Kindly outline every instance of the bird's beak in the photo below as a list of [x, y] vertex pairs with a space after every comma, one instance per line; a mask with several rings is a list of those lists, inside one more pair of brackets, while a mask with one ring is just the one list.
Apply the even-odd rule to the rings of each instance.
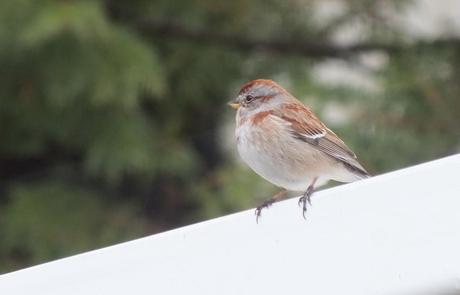
[[232, 101], [227, 104], [234, 109], [240, 109], [238, 108], [242, 105], [238, 102], [236, 101]]

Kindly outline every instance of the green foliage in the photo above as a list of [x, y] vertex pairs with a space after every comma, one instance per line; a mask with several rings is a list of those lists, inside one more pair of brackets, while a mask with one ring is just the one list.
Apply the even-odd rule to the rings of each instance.
[[71, 186], [60, 183], [43, 183], [37, 184], [11, 186], [8, 195], [11, 201], [8, 207], [1, 210], [0, 220], [2, 241], [0, 245], [1, 255], [0, 271], [19, 266], [25, 263], [32, 263], [43, 262], [50, 258], [54, 258], [89, 250], [123, 240], [141, 236], [147, 228], [146, 222], [137, 217], [135, 209], [129, 204], [111, 204], [105, 200], [101, 199], [96, 191], [83, 190], [75, 186]]
[[249, 173], [248, 168], [239, 166], [233, 167], [223, 166], [211, 176], [204, 178], [202, 182], [192, 188], [192, 192], [201, 199], [198, 200], [202, 205], [194, 218], [198, 219], [202, 216], [217, 217], [225, 214], [229, 212], [234, 212], [241, 208], [248, 208], [253, 207], [264, 201], [263, 196], [270, 196], [276, 193], [276, 189], [269, 185], [258, 176], [253, 173]]
[[[413, 6], [411, 1], [338, 0], [342, 10], [323, 17], [315, 10], [325, 1], [269, 0], [212, 1], [208, 0], [180, 1], [158, 0], [110, 1], [0, 0], [0, 194], [0, 271], [7, 271], [167, 229], [176, 226], [249, 208], [276, 192], [274, 188], [230, 156], [234, 143], [230, 140], [234, 113], [225, 106], [243, 82], [260, 77], [276, 79], [313, 108], [352, 147], [366, 167], [375, 174], [454, 153], [459, 151], [460, 126], [457, 122], [460, 109], [460, 54], [456, 45], [416, 47], [384, 56], [386, 61], [380, 67], [367, 69], [358, 55], [347, 58], [338, 57], [344, 65], [364, 69], [377, 85], [376, 89], [366, 90], [359, 86], [319, 82], [315, 69], [325, 60], [257, 48], [245, 50], [231, 37], [221, 44], [214, 35], [222, 33], [248, 40], [329, 42], [345, 27], [359, 27], [361, 41], [398, 43], [411, 38], [387, 18]], [[167, 33], [151, 30], [146, 19], [176, 25]], [[327, 114], [332, 105], [347, 114], [345, 122], [335, 123]], [[183, 32], [193, 32], [192, 36], [180, 37]]]

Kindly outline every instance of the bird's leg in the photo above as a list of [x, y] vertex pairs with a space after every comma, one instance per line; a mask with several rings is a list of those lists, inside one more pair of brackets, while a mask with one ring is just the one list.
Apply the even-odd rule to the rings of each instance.
[[261, 213], [262, 209], [270, 207], [272, 204], [278, 201], [279, 201], [285, 197], [287, 193], [287, 189], [283, 189], [280, 191], [271, 198], [265, 201], [260, 205], [256, 208], [255, 212], [256, 218], [256, 222], [258, 222], [258, 220], [261, 215]]
[[319, 177], [315, 177], [312, 182], [308, 187], [302, 197], [300, 197], [298, 202], [299, 206], [302, 205], [302, 214], [304, 218], [305, 219], [306, 219], [307, 203], [311, 205], [311, 195], [313, 194], [314, 190], [314, 186], [318, 178]]

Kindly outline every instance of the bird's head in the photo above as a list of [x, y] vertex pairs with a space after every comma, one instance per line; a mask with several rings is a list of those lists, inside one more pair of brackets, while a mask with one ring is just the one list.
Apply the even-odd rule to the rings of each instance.
[[290, 95], [285, 89], [275, 82], [271, 80], [262, 79], [258, 79], [246, 83], [241, 88], [236, 98], [228, 104], [229, 106], [240, 111], [248, 111], [266, 109], [270, 108], [288, 99]]

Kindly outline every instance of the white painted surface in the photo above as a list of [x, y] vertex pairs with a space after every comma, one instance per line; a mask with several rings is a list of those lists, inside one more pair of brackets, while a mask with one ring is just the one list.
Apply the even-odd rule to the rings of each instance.
[[264, 213], [258, 225], [251, 210], [137, 240], [60, 260], [0, 276], [0, 294], [67, 294], [302, 294], [426, 294], [437, 294], [437, 290], [460, 293], [460, 155], [451, 157], [316, 193], [307, 220], [303, 220], [295, 198], [279, 203]]

